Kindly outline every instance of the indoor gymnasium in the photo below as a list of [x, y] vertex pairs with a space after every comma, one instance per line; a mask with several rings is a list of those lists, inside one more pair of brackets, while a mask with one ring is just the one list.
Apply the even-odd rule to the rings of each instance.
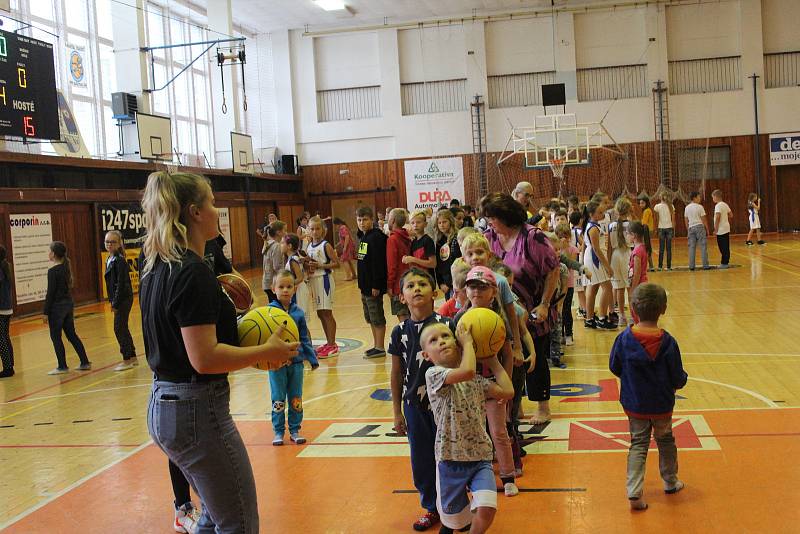
[[0, 531], [11, 533], [454, 533], [798, 532], [800, 469], [800, 350], [793, 332], [800, 319], [800, 2], [791, 0], [0, 0]]

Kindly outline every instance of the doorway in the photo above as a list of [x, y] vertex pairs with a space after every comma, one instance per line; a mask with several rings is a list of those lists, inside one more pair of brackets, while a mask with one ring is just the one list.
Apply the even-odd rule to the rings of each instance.
[[[346, 223], [350, 229], [354, 240], [356, 240], [357, 227], [356, 222], [356, 210], [363, 206], [368, 206], [375, 210], [375, 194], [332, 199], [331, 202], [331, 212], [332, 218], [340, 218]], [[334, 244], [338, 244], [338, 235], [334, 235]]]
[[796, 202], [797, 191], [800, 191], [800, 165], [776, 166], [777, 197], [778, 217], [778, 232], [787, 232], [800, 231], [800, 203]]

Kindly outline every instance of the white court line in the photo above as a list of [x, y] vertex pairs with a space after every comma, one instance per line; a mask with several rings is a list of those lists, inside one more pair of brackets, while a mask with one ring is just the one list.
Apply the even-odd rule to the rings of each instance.
[[115, 387], [92, 390], [88, 390], [54, 395], [30, 398], [13, 401], [8, 401], [0, 403], [0, 405], [9, 405], [27, 402], [32, 402], [65, 397], [81, 395], [93, 393], [114, 391], [131, 388], [147, 387], [151, 385], [151, 383], [146, 384], [141, 384]]
[[120, 458], [107, 465], [102, 467], [87, 475], [58, 492], [49, 496], [40, 502], [28, 509], [13, 517], [4, 523], [0, 524], [0, 531], [7, 528], [31, 514], [80, 486], [89, 480], [109, 469], [113, 467], [152, 444], [152, 439], [137, 447]]
[[309, 403], [327, 398], [338, 395], [355, 391], [368, 388], [373, 387], [389, 384], [391, 382], [387, 381], [384, 382], [360, 386], [326, 394], [307, 400], [303, 400], [303, 404], [305, 405]]
[[[689, 376], [688, 380], [708, 383], [732, 389], [749, 395], [763, 402], [771, 408], [781, 408], [776, 403], [764, 396], [756, 392], [734, 385], [707, 379], [697, 378]], [[607, 369], [587, 368], [581, 368], [561, 369], [555, 368], [550, 371], [558, 371], [565, 372], [570, 370], [577, 371], [603, 371], [611, 373]]]

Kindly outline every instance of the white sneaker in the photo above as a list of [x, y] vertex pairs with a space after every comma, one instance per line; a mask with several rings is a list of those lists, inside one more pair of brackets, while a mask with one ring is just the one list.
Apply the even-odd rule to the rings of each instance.
[[625, 315], [620, 315], [617, 323], [619, 327], [626, 327], [628, 323], [628, 321]]
[[135, 366], [134, 365], [130, 360], [123, 360], [123, 362], [122, 362], [116, 366], [113, 370], [116, 371], [123, 371], [131, 369]]
[[573, 336], [565, 336], [565, 345], [568, 346], [573, 346], [574, 344]]
[[46, 373], [49, 375], [56, 375], [65, 374], [69, 372], [69, 368], [56, 368]]
[[173, 526], [175, 531], [184, 534], [194, 534], [197, 528], [197, 524], [202, 513], [190, 502], [183, 505], [175, 511], [175, 521]]
[[504, 490], [505, 496], [510, 497], [516, 496], [519, 492], [518, 488], [514, 482], [509, 482], [504, 484]]

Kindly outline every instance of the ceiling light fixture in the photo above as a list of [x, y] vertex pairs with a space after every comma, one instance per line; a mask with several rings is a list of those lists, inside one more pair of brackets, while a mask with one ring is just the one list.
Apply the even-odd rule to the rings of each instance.
[[344, 0], [312, 0], [316, 5], [326, 11], [339, 11], [347, 9]]

